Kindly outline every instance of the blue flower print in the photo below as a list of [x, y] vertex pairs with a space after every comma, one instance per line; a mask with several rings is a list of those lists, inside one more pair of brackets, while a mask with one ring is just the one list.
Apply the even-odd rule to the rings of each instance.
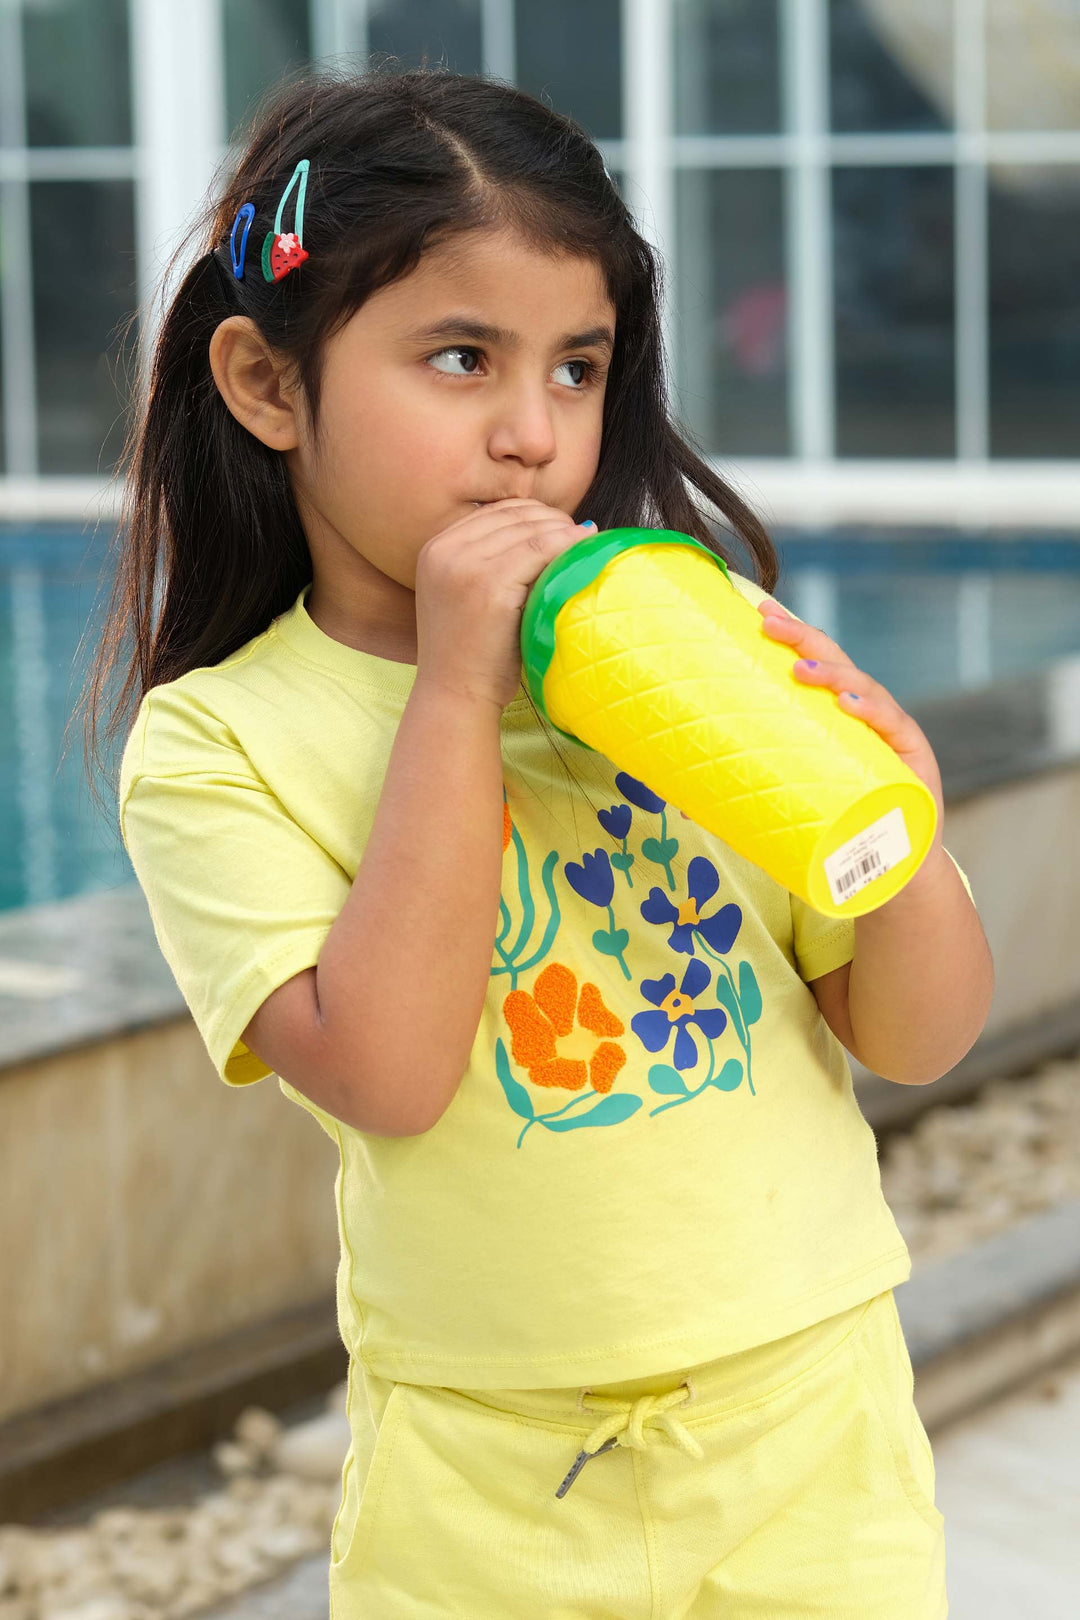
[[730, 949], [741, 928], [742, 914], [740, 907], [730, 902], [709, 918], [701, 917], [701, 907], [713, 897], [719, 888], [719, 876], [712, 862], [698, 855], [690, 861], [687, 874], [688, 898], [676, 908], [660, 888], [654, 887], [639, 909], [646, 921], [660, 925], [673, 925], [669, 941], [671, 949], [694, 956], [694, 932], [698, 931], [715, 950], [724, 953]]
[[672, 862], [679, 849], [678, 839], [668, 837], [667, 824], [667, 802], [638, 780], [620, 771], [615, 778], [616, 786], [632, 804], [649, 813], [659, 813], [661, 818], [660, 838], [648, 837], [642, 841], [641, 852], [644, 859], [654, 862], [664, 868], [669, 890], [674, 891], [676, 885], [672, 869]]
[[601, 810], [597, 812], [597, 819], [605, 831], [618, 841], [625, 839], [628, 835], [632, 819], [632, 809], [626, 804], [613, 806], [608, 810]]
[[621, 771], [615, 778], [615, 785], [629, 802], [646, 812], [657, 813], [665, 808], [666, 802], [650, 790], [643, 783]]
[[598, 907], [606, 907], [611, 904], [614, 892], [614, 878], [607, 851], [597, 850], [594, 854], [583, 853], [581, 865], [571, 862], [564, 863], [564, 872], [567, 880], [578, 895]]
[[609, 927], [605, 930], [597, 930], [591, 937], [595, 948], [604, 955], [614, 957], [619, 963], [625, 978], [629, 980], [632, 976], [623, 954], [629, 942], [628, 930], [617, 928], [612, 904], [614, 893], [614, 875], [611, 862], [605, 850], [599, 849], [591, 854], [584, 852], [581, 863], [564, 862], [564, 874], [572, 889], [586, 901], [608, 912]]
[[612, 866], [624, 874], [629, 888], [633, 889], [633, 881], [630, 875], [630, 869], [634, 863], [636, 857], [627, 850], [627, 840], [632, 821], [632, 810], [628, 804], [612, 805], [609, 810], [597, 810], [597, 818], [601, 826], [612, 838], [621, 843], [622, 848], [610, 857]]
[[693, 1000], [706, 989], [712, 977], [711, 971], [704, 962], [696, 958], [688, 963], [678, 992], [674, 974], [668, 974], [659, 980], [643, 980], [640, 986], [642, 993], [658, 1010], [639, 1013], [631, 1019], [631, 1026], [648, 1052], [655, 1053], [664, 1049], [675, 1029], [674, 1065], [679, 1071], [694, 1067], [698, 1059], [698, 1052], [687, 1026], [694, 1022], [710, 1041], [719, 1036], [726, 1026], [727, 1016], [722, 1009], [695, 1009]]

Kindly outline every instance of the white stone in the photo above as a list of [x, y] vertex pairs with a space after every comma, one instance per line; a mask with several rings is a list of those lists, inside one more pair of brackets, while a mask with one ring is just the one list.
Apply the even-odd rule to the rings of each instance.
[[224, 1441], [215, 1445], [211, 1450], [216, 1464], [223, 1474], [230, 1478], [251, 1473], [259, 1464], [259, 1455], [249, 1447], [232, 1441]]
[[313, 1481], [339, 1480], [350, 1441], [349, 1425], [343, 1413], [328, 1411], [319, 1417], [285, 1430], [274, 1447], [272, 1457], [273, 1465], [283, 1472]]
[[241, 1413], [234, 1426], [235, 1439], [242, 1446], [259, 1458], [269, 1457], [284, 1427], [277, 1417], [262, 1408], [250, 1407]]
[[137, 1611], [132, 1605], [122, 1598], [102, 1597], [72, 1606], [56, 1607], [49, 1605], [40, 1609], [40, 1620], [134, 1620], [144, 1612], [141, 1608]]

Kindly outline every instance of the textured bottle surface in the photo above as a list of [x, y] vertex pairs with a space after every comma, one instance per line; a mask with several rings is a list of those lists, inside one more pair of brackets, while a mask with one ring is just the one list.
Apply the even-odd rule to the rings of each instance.
[[555, 651], [542, 688], [552, 723], [578, 736], [825, 914], [854, 916], [883, 904], [914, 874], [932, 843], [937, 808], [929, 790], [869, 725], [841, 710], [834, 692], [801, 684], [793, 674], [794, 653], [766, 635], [760, 616], [705, 553], [689, 546], [640, 544], [615, 555], [591, 583], [561, 606], [555, 621]]

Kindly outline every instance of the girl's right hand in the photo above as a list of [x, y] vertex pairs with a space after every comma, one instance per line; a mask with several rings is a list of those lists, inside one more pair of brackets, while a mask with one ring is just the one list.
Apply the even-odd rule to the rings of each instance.
[[521, 617], [531, 586], [550, 561], [573, 544], [596, 531], [594, 525], [575, 525], [571, 515], [532, 499], [511, 498], [480, 507], [428, 540], [419, 553], [416, 576], [417, 684], [428, 684], [495, 704], [500, 711], [517, 695], [522, 676], [520, 638]]

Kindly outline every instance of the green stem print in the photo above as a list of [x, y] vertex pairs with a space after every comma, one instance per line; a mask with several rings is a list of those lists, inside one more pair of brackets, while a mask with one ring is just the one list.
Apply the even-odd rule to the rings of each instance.
[[641, 846], [642, 857], [664, 867], [669, 889], [674, 892], [676, 885], [671, 864], [680, 847], [677, 839], [668, 837], [666, 811], [665, 807], [660, 809], [661, 825], [661, 836], [659, 840], [653, 837], [644, 839]]
[[680, 1072], [670, 1065], [656, 1064], [650, 1068], [648, 1078], [650, 1087], [659, 1094], [674, 1094], [672, 1100], [650, 1111], [651, 1118], [667, 1109], [690, 1101], [710, 1086], [728, 1092], [736, 1090], [740, 1084], [743, 1076], [743, 1065], [733, 1058], [726, 1061], [719, 1073], [715, 1073], [715, 1054], [713, 1041], [706, 1036], [709, 1052], [709, 1069], [705, 1080], [695, 1088], [689, 1088]]
[[490, 969], [492, 977], [507, 973], [511, 977], [510, 989], [516, 989], [518, 978], [541, 960], [549, 951], [560, 923], [560, 910], [554, 886], [554, 870], [559, 858], [557, 851], [550, 851], [543, 864], [541, 880], [549, 908], [548, 920], [538, 947], [525, 961], [519, 958], [530, 945], [536, 923], [536, 908], [532, 895], [526, 850], [516, 827], [511, 826], [511, 836], [516, 853], [518, 889], [521, 905], [521, 922], [513, 946], [507, 946], [507, 939], [512, 927], [511, 913], [504, 899], [500, 898], [500, 929], [495, 941], [495, 952], [501, 961]]
[[762, 1008], [762, 1000], [755, 974], [749, 961], [743, 960], [739, 965], [739, 985], [737, 990], [729, 967], [724, 957], [712, 950], [698, 930], [694, 929], [694, 936], [703, 951], [723, 969], [723, 979], [718, 972], [716, 979], [716, 997], [726, 1011], [745, 1054], [747, 1079], [751, 1095], [756, 1095], [751, 1075], [751, 1045], [749, 1027], [760, 1019]]
[[[585, 1127], [614, 1125], [627, 1119], [642, 1106], [642, 1099], [629, 1093], [610, 1093], [602, 1095], [591, 1089], [578, 1093], [562, 1107], [539, 1115], [535, 1112], [530, 1094], [512, 1074], [508, 1055], [502, 1039], [498, 1037], [495, 1050], [497, 1074], [511, 1109], [526, 1122], [515, 1144], [520, 1148], [529, 1129], [538, 1123], [550, 1131], [559, 1132]], [[583, 1102], [593, 1104], [585, 1112], [569, 1117], [570, 1111]]]
[[632, 976], [631, 971], [626, 962], [623, 953], [629, 941], [628, 930], [616, 928], [613, 906], [609, 902], [607, 909], [609, 920], [609, 931], [599, 930], [592, 935], [592, 942], [595, 948], [603, 954], [612, 956], [618, 961], [626, 979], [630, 980]]
[[616, 853], [610, 857], [612, 866], [623, 873], [630, 889], [634, 887], [633, 880], [630, 874], [630, 869], [634, 863], [635, 856], [628, 852], [628, 837], [624, 837], [621, 841], [622, 845], [621, 853]]
[[592, 935], [593, 946], [602, 954], [617, 959], [626, 979], [631, 979], [632, 975], [623, 954], [629, 942], [629, 932], [616, 926], [613, 905], [615, 881], [610, 859], [603, 848], [583, 854], [581, 863], [565, 862], [563, 872], [569, 886], [591, 905], [607, 912], [610, 928], [596, 930]]

